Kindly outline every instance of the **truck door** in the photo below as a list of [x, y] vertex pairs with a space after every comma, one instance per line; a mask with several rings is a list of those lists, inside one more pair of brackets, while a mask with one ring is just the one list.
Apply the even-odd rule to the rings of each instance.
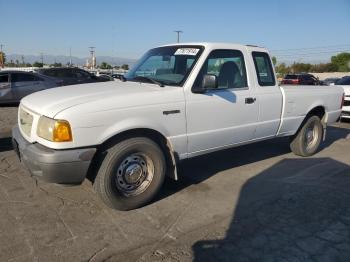
[[282, 112], [282, 104], [283, 100], [281, 91], [278, 85], [277, 85], [270, 57], [267, 52], [257, 52], [253, 51], [252, 54], [253, 63], [255, 67], [257, 81], [255, 81], [256, 85], [255, 91], [255, 95], [259, 105], [259, 117], [254, 138], [259, 139], [266, 138], [275, 136], [278, 130], [280, 123]]
[[258, 119], [258, 106], [252, 94], [252, 90], [248, 87], [245, 60], [242, 50], [213, 50], [209, 55], [195, 81], [194, 85], [201, 85], [203, 80], [204, 75], [214, 75], [217, 77], [218, 85], [216, 89], [209, 89], [200, 94], [189, 91], [186, 104], [188, 144], [188, 151], [191, 156], [196, 155], [202, 152], [209, 151], [250, 140], [254, 138], [255, 125]]

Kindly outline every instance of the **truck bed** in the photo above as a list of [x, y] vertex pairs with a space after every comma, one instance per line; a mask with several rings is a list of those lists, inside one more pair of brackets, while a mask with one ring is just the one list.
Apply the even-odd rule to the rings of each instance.
[[342, 88], [337, 86], [317, 86], [295, 85], [282, 85], [280, 87], [283, 98], [283, 102], [281, 122], [277, 135], [282, 136], [291, 135], [295, 134], [304, 119], [305, 119], [306, 113], [317, 107], [321, 107], [325, 109], [326, 114], [324, 119], [325, 123], [336, 121], [341, 111], [341, 102], [339, 99], [344, 92]]

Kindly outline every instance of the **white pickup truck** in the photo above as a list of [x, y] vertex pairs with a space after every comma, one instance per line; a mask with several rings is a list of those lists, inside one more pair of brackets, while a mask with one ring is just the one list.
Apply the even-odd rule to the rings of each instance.
[[340, 87], [316, 86], [278, 86], [268, 50], [257, 46], [217, 43], [192, 43], [162, 46], [149, 50], [121, 81], [66, 86], [43, 91], [25, 97], [19, 106], [18, 125], [13, 130], [13, 145], [19, 156], [31, 174], [49, 182], [64, 184], [79, 184], [88, 176], [101, 199], [110, 207], [122, 210], [137, 208], [149, 202], [161, 188], [166, 174], [177, 180], [177, 164], [182, 160], [222, 149], [255, 142], [276, 137], [287, 136], [291, 138], [291, 150], [299, 156], [310, 156], [316, 152], [324, 136], [327, 124], [335, 122], [340, 117], [344, 90]]

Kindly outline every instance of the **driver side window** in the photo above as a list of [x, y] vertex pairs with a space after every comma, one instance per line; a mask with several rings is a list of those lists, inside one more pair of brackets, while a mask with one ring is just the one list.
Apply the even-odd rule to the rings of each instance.
[[215, 75], [217, 79], [219, 89], [239, 88], [243, 88], [247, 87], [247, 79], [244, 58], [242, 52], [235, 50], [215, 50], [211, 52], [198, 75], [194, 85], [198, 86], [202, 85], [204, 75]]

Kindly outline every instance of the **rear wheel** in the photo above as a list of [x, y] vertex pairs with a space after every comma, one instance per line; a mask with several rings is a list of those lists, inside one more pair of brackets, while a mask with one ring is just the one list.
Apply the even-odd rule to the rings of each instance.
[[310, 156], [316, 153], [322, 140], [323, 132], [323, 127], [320, 118], [317, 116], [310, 116], [304, 123], [302, 127], [295, 136], [292, 137], [290, 145], [291, 150], [297, 155], [307, 157], [305, 156]]
[[137, 208], [143, 206], [155, 196], [161, 187], [164, 181], [166, 165], [163, 153], [159, 146], [153, 141], [147, 138], [141, 137], [137, 138], [131, 138], [118, 143], [107, 150], [106, 155], [101, 164], [94, 182], [94, 188], [104, 203], [110, 207], [121, 210], [128, 210]]

